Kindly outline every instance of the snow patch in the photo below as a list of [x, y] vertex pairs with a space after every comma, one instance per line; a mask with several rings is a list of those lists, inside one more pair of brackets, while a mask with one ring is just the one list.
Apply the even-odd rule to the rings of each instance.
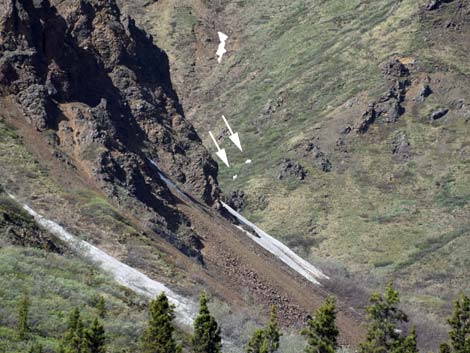
[[298, 273], [314, 284], [321, 285], [319, 281], [321, 279], [329, 279], [329, 277], [316, 267], [296, 254], [289, 248], [281, 242], [274, 238], [241, 215], [225, 203], [221, 202], [223, 206], [228, 212], [234, 216], [243, 224], [253, 229], [258, 236], [256, 236], [237, 225], [237, 227], [248, 235], [251, 239], [270, 252]]
[[185, 200], [189, 202], [191, 202], [190, 198], [175, 185], [171, 180], [167, 178], [163, 172], [162, 172], [158, 166], [154, 161], [149, 159], [150, 163], [158, 170], [158, 173], [160, 177], [167, 185], [169, 187], [172, 189], [180, 196]]
[[225, 48], [226, 42], [226, 41], [228, 38], [229, 37], [225, 34], [221, 32], [218, 32], [218, 36], [220, 41], [216, 54], [218, 57], [218, 63], [221, 63], [223, 56], [227, 51]]
[[[107, 273], [113, 277], [118, 283], [130, 289], [139, 294], [154, 300], [161, 292], [165, 292], [170, 302], [175, 305], [175, 312], [177, 321], [185, 325], [191, 325], [195, 315], [194, 304], [187, 299], [175, 293], [163, 284], [150, 278], [144, 274], [114, 258], [98, 248], [85, 241], [78, 239], [57, 223], [46, 218], [39, 214], [26, 204], [22, 204], [23, 209], [30, 214], [39, 225], [61, 240], [68, 244], [72, 249], [82, 256], [88, 258], [97, 265], [102, 271]], [[8, 194], [11, 198], [18, 202], [15, 196]]]
[[[288, 247], [262, 230], [233, 209], [225, 203], [221, 202], [222, 206], [234, 216], [242, 223], [248, 226], [255, 231], [258, 236], [254, 235], [240, 227], [236, 227], [243, 231], [255, 242], [278, 258], [283, 262], [309, 281], [317, 285], [322, 285], [318, 280], [325, 279], [329, 279], [329, 277], [313, 265], [296, 254]], [[187, 195], [181, 191], [178, 187], [160, 172], [160, 176], [165, 183], [172, 189], [187, 200], [190, 201]], [[154, 161], [149, 161], [159, 170], [158, 166]]]

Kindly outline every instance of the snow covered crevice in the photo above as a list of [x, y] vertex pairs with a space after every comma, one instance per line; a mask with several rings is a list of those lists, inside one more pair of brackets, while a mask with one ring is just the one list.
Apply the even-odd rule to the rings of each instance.
[[[255, 242], [278, 258], [283, 262], [309, 281], [317, 285], [321, 285], [319, 280], [324, 279], [329, 279], [329, 277], [320, 270], [310, 263], [302, 258], [281, 242], [268, 234], [233, 209], [225, 203], [221, 202], [224, 208], [231, 214], [237, 218], [239, 222], [251, 228], [258, 235], [256, 236], [241, 227], [237, 227], [248, 235]], [[191, 202], [190, 198], [182, 191], [170, 180], [161, 172], [158, 166], [154, 161], [150, 160], [151, 164], [158, 169], [160, 177], [167, 185], [170, 188], [185, 200]]]
[[[195, 316], [195, 305], [189, 300], [175, 293], [163, 284], [150, 278], [137, 270], [123, 263], [96, 247], [83, 240], [78, 239], [57, 223], [46, 218], [39, 214], [27, 205], [19, 202], [22, 206], [35, 220], [39, 225], [64, 242], [79, 255], [88, 259], [104, 272], [110, 275], [120, 284], [150, 299], [155, 299], [161, 292], [165, 292], [170, 302], [175, 305], [175, 312], [177, 321], [184, 325], [191, 325]], [[8, 194], [13, 200], [18, 201], [15, 196]]]
[[158, 173], [161, 179], [165, 182], [167, 186], [173, 190], [186, 201], [191, 202], [190, 198], [175, 185], [171, 180], [167, 178], [154, 161], [149, 159], [150, 163], [158, 170]]
[[222, 202], [223, 207], [231, 214], [237, 218], [241, 223], [251, 228], [257, 235], [257, 237], [241, 227], [237, 227], [246, 233], [250, 238], [279, 259], [298, 273], [314, 284], [321, 285], [319, 280], [324, 279], [329, 279], [329, 277], [320, 270], [307, 261], [302, 258], [281, 242], [268, 234], [230, 207], [226, 203]]

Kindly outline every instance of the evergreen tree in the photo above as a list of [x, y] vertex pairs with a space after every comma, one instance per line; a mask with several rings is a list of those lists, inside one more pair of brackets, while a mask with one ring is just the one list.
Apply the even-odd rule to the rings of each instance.
[[78, 308], [74, 308], [76, 309], [72, 310], [69, 316], [69, 320], [67, 325], [67, 329], [65, 335], [64, 334], [64, 339], [66, 342], [70, 341], [71, 337], [76, 331], [78, 326], [78, 322], [81, 320], [80, 315], [80, 311]]
[[84, 330], [84, 326], [81, 317], [80, 310], [77, 308], [72, 311], [70, 315], [67, 329], [63, 339], [62, 346], [66, 353], [82, 353], [83, 346]]
[[470, 298], [464, 295], [461, 301], [457, 300], [454, 303], [454, 311], [452, 317], [447, 321], [452, 328], [449, 332], [450, 344], [445, 343], [441, 344], [440, 352], [445, 353], [466, 353], [470, 352]]
[[417, 346], [417, 338], [415, 326], [412, 326], [410, 333], [402, 342], [400, 346], [392, 353], [417, 353], [419, 352]]
[[450, 344], [445, 343], [441, 343], [439, 349], [439, 353], [451, 353], [451, 349], [449, 345]]
[[256, 330], [248, 343], [247, 348], [247, 353], [272, 353], [276, 352], [279, 348], [279, 344], [280, 338], [282, 334], [279, 329], [276, 310], [275, 306], [273, 306], [271, 311], [271, 315], [269, 323], [267, 329], [260, 329]]
[[246, 352], [249, 353], [260, 353], [265, 339], [265, 330], [263, 329], [257, 329], [253, 334], [248, 343], [246, 348]]
[[70, 342], [69, 349], [66, 350], [67, 353], [82, 353], [83, 348], [84, 334], [84, 326], [83, 322], [80, 317], [77, 323], [76, 331], [73, 333]]
[[88, 329], [87, 328], [84, 333], [83, 346], [83, 350], [82, 348], [83, 353], [105, 353], [105, 331], [103, 326], [97, 318], [96, 318]]
[[104, 319], [106, 316], [106, 307], [105, 298], [102, 296], [100, 296], [96, 307], [98, 312], [98, 316], [102, 319]]
[[25, 292], [22, 298], [19, 302], [19, 311], [18, 332], [18, 336], [20, 340], [24, 340], [29, 330], [29, 326], [28, 322], [29, 312], [30, 305], [31, 305], [28, 293]]
[[279, 348], [280, 342], [280, 337], [283, 335], [280, 331], [278, 322], [277, 317], [276, 307], [272, 305], [270, 320], [266, 331], [264, 343], [261, 352], [264, 353], [272, 353], [276, 352]]
[[200, 300], [200, 308], [198, 316], [196, 318], [194, 325], [194, 335], [192, 338], [192, 344], [194, 353], [217, 353], [221, 352], [222, 345], [221, 342], [221, 331], [214, 317], [211, 315], [207, 305], [206, 293], [202, 293]]
[[367, 308], [368, 318], [368, 330], [365, 342], [360, 344], [359, 349], [359, 353], [385, 353], [397, 351], [403, 346], [403, 340], [400, 336], [400, 332], [397, 325], [408, 321], [407, 315], [398, 308], [399, 300], [399, 292], [393, 288], [393, 282], [389, 282], [384, 295], [376, 293], [372, 295], [370, 299], [371, 305]]
[[337, 347], [338, 347], [337, 340], [339, 333], [336, 323], [336, 305], [334, 297], [328, 297], [323, 305], [317, 310], [312, 319], [308, 320], [306, 328], [301, 332], [307, 339], [307, 345], [305, 349], [305, 353], [334, 353]]
[[150, 303], [150, 317], [148, 325], [143, 335], [141, 347], [143, 353], [170, 353], [181, 352], [181, 347], [177, 345], [173, 336], [175, 329], [172, 322], [174, 318], [174, 306], [170, 305], [167, 297], [163, 291], [156, 299]]

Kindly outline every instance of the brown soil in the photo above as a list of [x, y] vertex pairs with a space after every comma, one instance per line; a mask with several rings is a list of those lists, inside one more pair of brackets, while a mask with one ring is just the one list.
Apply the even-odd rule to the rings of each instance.
[[[182, 290], [195, 291], [201, 285], [207, 288], [212, 294], [233, 305], [243, 307], [253, 304], [266, 307], [266, 314], [270, 305], [277, 305], [282, 325], [298, 327], [303, 325], [306, 319], [323, 301], [326, 296], [335, 293], [329, 293], [322, 287], [313, 285], [260, 247], [214, 210], [197, 202], [190, 204], [181, 198], [178, 207], [191, 221], [193, 231], [202, 237], [204, 247], [202, 251], [204, 259], [204, 266], [199, 264], [184, 255], [149, 229], [145, 229], [130, 213], [121, 209], [121, 213], [151, 240], [152, 248], [164, 254], [165, 260], [171, 263], [187, 280], [184, 285], [166, 276], [149, 261], [138, 268], [156, 279], [172, 285], [186, 287]], [[5, 99], [2, 111], [10, 111], [8, 122], [14, 126], [27, 148], [43, 166], [47, 168], [49, 176], [58, 184], [68, 190], [88, 190], [103, 197], [103, 193], [93, 184], [93, 180], [72, 167], [65, 167], [63, 163], [54, 157], [52, 148], [48, 144], [43, 134], [35, 130], [22, 118], [15, 118], [20, 114], [9, 101]], [[47, 216], [59, 221], [72, 231], [76, 230], [90, 235], [89, 241], [123, 261], [127, 262], [127, 249], [116, 242], [116, 234], [108, 234], [100, 224], [84, 224], [79, 203], [68, 203], [59, 195], [41, 195], [40, 203], [36, 200], [29, 200], [32, 205]], [[364, 337], [364, 329], [360, 324], [362, 317], [339, 298], [338, 324], [342, 333], [341, 343], [355, 345]], [[60, 211], [43, 207], [49, 203], [62, 206]], [[28, 199], [31, 195], [23, 194], [22, 197]]]

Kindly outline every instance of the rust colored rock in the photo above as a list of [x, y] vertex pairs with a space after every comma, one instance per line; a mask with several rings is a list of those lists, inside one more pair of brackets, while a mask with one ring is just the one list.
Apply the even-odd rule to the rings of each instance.
[[[159, 176], [159, 171], [149, 161], [153, 160], [164, 173], [186, 192], [210, 205], [217, 205], [220, 193], [217, 180], [218, 167], [205, 148], [193, 127], [185, 118], [183, 110], [171, 84], [167, 55], [152, 43], [152, 38], [136, 26], [130, 17], [123, 18], [114, 0], [0, 0], [0, 96], [12, 96], [28, 122], [37, 130], [54, 134], [56, 155], [77, 167], [80, 172], [99, 186], [110, 197], [145, 215], [144, 220], [148, 225], [175, 231], [188, 220], [173, 206], [177, 202]], [[187, 246], [192, 246], [195, 240], [191, 237]]]

